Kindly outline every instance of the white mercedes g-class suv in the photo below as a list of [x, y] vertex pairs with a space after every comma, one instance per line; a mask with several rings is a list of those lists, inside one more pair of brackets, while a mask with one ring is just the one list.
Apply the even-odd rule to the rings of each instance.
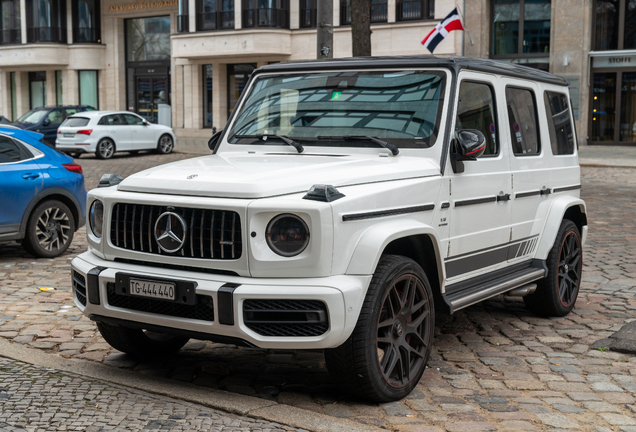
[[108, 174], [89, 195], [88, 251], [71, 261], [75, 304], [97, 324], [104, 339], [117, 349], [139, 357], [173, 354], [192, 338], [274, 349], [323, 349], [330, 374], [353, 393], [379, 402], [404, 398], [419, 382], [432, 348], [436, 307], [451, 313], [501, 293], [522, 296], [528, 308], [541, 315], [563, 316], [572, 310], [580, 287], [583, 245], [587, 234], [586, 204], [580, 198], [580, 172], [575, 131], [567, 84], [562, 78], [534, 69], [482, 59], [416, 57], [349, 59], [268, 65], [255, 70], [224, 130], [214, 134], [209, 144], [214, 154], [164, 165], [122, 179]]

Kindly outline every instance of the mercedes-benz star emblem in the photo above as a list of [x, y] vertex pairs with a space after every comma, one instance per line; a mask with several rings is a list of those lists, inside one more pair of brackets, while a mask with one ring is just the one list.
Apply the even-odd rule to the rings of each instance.
[[170, 253], [176, 252], [182, 247], [185, 242], [186, 236], [187, 226], [183, 218], [179, 215], [173, 212], [168, 211], [161, 214], [155, 223], [154, 232], [155, 239], [159, 247], [164, 251]]

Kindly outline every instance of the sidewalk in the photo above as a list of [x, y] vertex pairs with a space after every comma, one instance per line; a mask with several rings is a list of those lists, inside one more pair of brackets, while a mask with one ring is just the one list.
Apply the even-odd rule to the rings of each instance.
[[581, 146], [579, 149], [579, 161], [581, 166], [588, 167], [623, 167], [636, 168], [636, 147], [606, 146]]

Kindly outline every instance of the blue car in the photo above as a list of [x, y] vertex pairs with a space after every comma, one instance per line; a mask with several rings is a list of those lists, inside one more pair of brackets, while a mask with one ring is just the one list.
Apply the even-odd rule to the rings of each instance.
[[86, 223], [86, 193], [82, 168], [70, 157], [60, 153], [41, 142], [41, 134], [0, 125], [0, 242], [11, 241], [21, 241], [26, 251], [35, 256], [51, 258], [62, 254], [71, 244], [75, 231]]

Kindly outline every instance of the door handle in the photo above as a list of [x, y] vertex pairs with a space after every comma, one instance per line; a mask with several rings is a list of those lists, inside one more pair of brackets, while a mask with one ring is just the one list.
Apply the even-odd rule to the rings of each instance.
[[23, 179], [32, 180], [37, 178], [41, 176], [40, 175], [39, 173], [26, 173], [22, 175], [22, 177]]
[[504, 201], [508, 201], [511, 199], [511, 195], [509, 194], [500, 193], [496, 198], [497, 198], [497, 202]]

